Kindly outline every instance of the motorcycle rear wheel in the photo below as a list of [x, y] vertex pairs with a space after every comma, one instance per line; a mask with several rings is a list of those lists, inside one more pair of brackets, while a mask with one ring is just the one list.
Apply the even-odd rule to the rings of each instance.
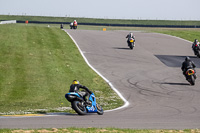
[[190, 81], [189, 81], [191, 85], [195, 85], [195, 80], [194, 76], [191, 76], [191, 77]]
[[200, 57], [200, 51], [198, 51], [197, 56], [199, 59]]
[[98, 104], [96, 104], [97, 110], [97, 114], [99, 115], [103, 115], [104, 112], [102, 107]]
[[87, 114], [87, 111], [85, 106], [83, 105], [82, 104], [80, 101], [73, 101], [72, 103], [72, 107], [75, 111], [77, 113], [80, 115], [83, 115]]

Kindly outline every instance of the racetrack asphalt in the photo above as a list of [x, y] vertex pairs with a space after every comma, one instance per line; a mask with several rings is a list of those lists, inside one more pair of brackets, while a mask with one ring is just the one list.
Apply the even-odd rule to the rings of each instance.
[[[128, 48], [125, 37], [131, 31], [101, 31], [79, 30], [66, 30], [76, 41], [85, 56], [91, 65], [112, 83], [129, 103], [130, 103], [128, 107], [116, 111], [106, 112], [102, 115], [93, 114], [84, 116], [79, 116], [75, 114], [62, 114], [33, 117], [0, 117], [0, 128], [47, 128], [86, 127], [112, 127], [121, 128], [144, 129], [189, 129], [200, 128], [200, 83], [199, 79], [200, 71], [200, 59], [195, 57], [191, 48], [192, 43], [181, 39], [166, 35], [154, 33], [137, 32], [133, 31], [136, 37], [136, 46], [131, 50]], [[185, 56], [190, 56], [195, 63], [198, 64], [196, 85], [191, 87], [182, 74], [181, 68], [181, 64], [184, 60]]]

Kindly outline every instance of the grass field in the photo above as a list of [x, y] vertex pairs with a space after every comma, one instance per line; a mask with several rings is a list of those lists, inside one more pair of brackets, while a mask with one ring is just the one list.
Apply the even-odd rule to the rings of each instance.
[[78, 23], [89, 23], [87, 22], [94, 23], [98, 23], [115, 24], [132, 24], [149, 25], [194, 25], [198, 26], [200, 25], [200, 21], [181, 21], [163, 20], [133, 20], [115, 19], [105, 19], [87, 18], [82, 18], [64, 17], [53, 17], [35, 16], [25, 16], [7, 15], [0, 15], [0, 20], [14, 20], [27, 21], [25, 20], [32, 21], [36, 21], [59, 22], [72, 22], [73, 20], [77, 20]]
[[188, 40], [193, 42], [195, 38], [196, 39], [200, 40], [200, 29], [168, 29], [166, 30], [167, 29], [163, 30], [152, 30], [152, 32], [155, 31], [154, 32], [166, 34], [175, 36]]
[[[102, 105], [105, 110], [118, 107], [124, 104], [123, 102], [97, 74], [90, 69], [84, 61], [76, 47], [66, 33], [58, 28], [50, 27], [51, 28], [26, 25], [11, 24], [9, 25], [0, 25], [0, 74], [0, 114], [6, 114], [30, 112], [49, 112], [62, 110], [63, 111], [63, 107], [70, 107], [70, 103], [66, 100], [64, 96], [68, 91], [73, 79], [78, 79], [80, 83], [93, 90], [97, 97], [97, 101]], [[46, 109], [44, 110], [37, 110], [39, 109]], [[67, 112], [70, 110], [64, 110]]]
[[200, 131], [199, 129], [194, 129], [178, 130], [148, 130], [144, 129], [142, 130], [126, 129], [110, 128], [65, 128], [61, 129], [53, 128], [51, 129], [46, 129], [28, 130], [12, 129], [0, 129], [0, 133], [42, 133], [40, 132], [45, 133], [55, 132], [58, 133], [199, 133]]

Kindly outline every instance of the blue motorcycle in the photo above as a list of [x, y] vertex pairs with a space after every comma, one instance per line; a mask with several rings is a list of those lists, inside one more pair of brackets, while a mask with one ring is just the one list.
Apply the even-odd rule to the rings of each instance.
[[76, 110], [74, 111], [80, 115], [86, 115], [88, 113], [96, 113], [100, 115], [103, 115], [104, 112], [102, 108], [99, 104], [96, 103], [96, 99], [94, 93], [90, 94], [89, 99], [90, 104], [86, 104], [86, 103], [83, 97], [77, 93], [73, 92], [68, 92], [70, 93], [65, 94], [65, 97], [70, 103], [71, 101], [72, 109]]

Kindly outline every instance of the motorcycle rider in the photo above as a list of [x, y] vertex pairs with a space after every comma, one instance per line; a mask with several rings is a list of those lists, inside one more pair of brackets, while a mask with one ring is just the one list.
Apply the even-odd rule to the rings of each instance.
[[188, 56], [184, 59], [186, 60], [182, 63], [182, 67], [181, 68], [183, 72], [183, 74], [186, 78], [187, 81], [186, 71], [189, 69], [193, 69], [195, 72], [194, 76], [195, 76], [196, 79], [196, 72], [195, 68], [196, 66], [193, 61], [192, 62]]
[[[127, 39], [128, 37], [127, 43], [129, 43], [129, 39], [132, 38], [134, 39], [134, 43], [135, 41], [135, 37], [131, 31], [126, 37]], [[135, 47], [135, 42], [134, 45]]]
[[75, 19], [73, 22], [74, 26], [76, 24], [77, 26], [77, 21]]
[[64, 28], [63, 24], [61, 24], [60, 27], [62, 30]]
[[74, 22], [70, 23], [70, 29], [74, 28], [73, 27], [73, 23]]
[[75, 19], [73, 22], [73, 26], [77, 26], [77, 21]]
[[192, 45], [192, 49], [193, 49], [195, 56], [196, 54], [196, 49], [195, 48], [198, 47], [197, 49], [200, 49], [200, 45], [197, 39], [195, 39]]
[[[89, 97], [91, 93], [92, 95], [92, 93], [87, 87], [80, 84], [79, 85], [79, 81], [75, 80], [73, 80], [72, 84], [71, 84], [69, 92], [75, 92], [79, 94], [79, 95], [83, 97], [86, 103], [87, 104], [91, 104], [91, 102], [89, 102]], [[84, 89], [85, 90], [87, 91], [79, 91], [80, 88]], [[86, 98], [87, 96], [87, 100]]]

